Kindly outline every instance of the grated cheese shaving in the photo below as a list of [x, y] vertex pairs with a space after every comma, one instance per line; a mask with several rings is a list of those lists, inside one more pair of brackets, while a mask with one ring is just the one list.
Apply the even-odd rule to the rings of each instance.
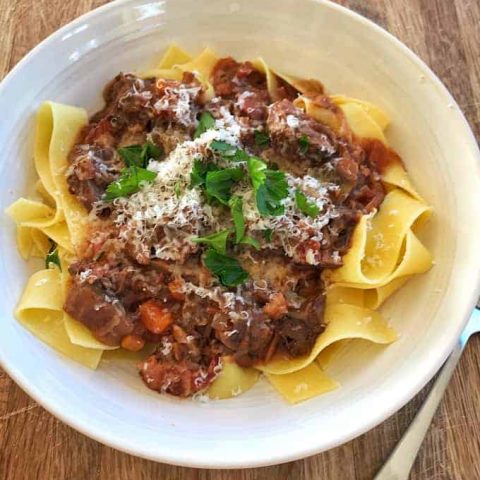
[[188, 127], [196, 122], [196, 115], [198, 111], [197, 107], [194, 104], [194, 100], [200, 92], [201, 88], [200, 86], [190, 87], [181, 84], [174, 87], [165, 87], [163, 96], [153, 106], [157, 112], [168, 111], [172, 111], [174, 114], [178, 123]]
[[[120, 232], [120, 239], [133, 247], [134, 252], [143, 257], [182, 262], [200, 247], [191, 238], [231, 227], [232, 223], [229, 213], [225, 213], [222, 208], [208, 205], [200, 189], [190, 187], [190, 176], [195, 160], [201, 160], [207, 157], [221, 166], [232, 166], [230, 162], [211, 150], [208, 145], [214, 140], [223, 141], [235, 147], [242, 147], [240, 136], [243, 130], [227, 107], [221, 105], [218, 111], [220, 116], [215, 121], [215, 129], [208, 130], [195, 140], [188, 140], [178, 144], [163, 162], [151, 161], [147, 168], [158, 174], [154, 182], [143, 184], [141, 190], [128, 197], [117, 198], [113, 202], [113, 219]], [[283, 200], [284, 212], [281, 216], [261, 216], [256, 206], [255, 197], [248, 175], [234, 186], [232, 193], [242, 197], [246, 232], [254, 236], [261, 236], [263, 230], [270, 229], [276, 233], [271, 243], [261, 242], [261, 248], [282, 248], [287, 256], [314, 265], [320, 264], [320, 249], [305, 248], [305, 242], [311, 241], [321, 243], [323, 239], [322, 229], [338, 215], [330, 195], [340, 187], [332, 183], [323, 182], [309, 175], [298, 177], [286, 173], [289, 195]], [[192, 113], [192, 100], [198, 93], [198, 87], [165, 87], [166, 93], [154, 108], [166, 108], [169, 98], [175, 97], [176, 115], [184, 119]], [[313, 218], [301, 212], [295, 203], [295, 193], [298, 188], [317, 207], [320, 213]], [[219, 304], [232, 306], [241, 295], [231, 298], [220, 298], [217, 293], [213, 294]], [[287, 122], [295, 124], [299, 119], [289, 114]], [[196, 288], [196, 295], [206, 295], [201, 286]], [[237, 166], [245, 168], [245, 162], [236, 162]], [[241, 102], [245, 100], [250, 92], [244, 92]]]

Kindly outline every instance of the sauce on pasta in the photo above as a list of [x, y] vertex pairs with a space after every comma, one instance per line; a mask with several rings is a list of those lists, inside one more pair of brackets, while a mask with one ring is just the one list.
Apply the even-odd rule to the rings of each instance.
[[[25, 257], [48, 251], [46, 269], [32, 275], [17, 310], [17, 318], [43, 340], [88, 366], [97, 366], [103, 351], [116, 348], [144, 352], [138, 368], [146, 386], [159, 392], [186, 398], [206, 391], [218, 399], [236, 395], [253, 386], [261, 370], [280, 393], [293, 403], [338, 387], [322, 370], [334, 350], [327, 348], [342, 339], [360, 338], [387, 344], [397, 337], [375, 309], [413, 274], [427, 271], [432, 258], [415, 234], [417, 225], [430, 211], [409, 181], [401, 158], [387, 145], [383, 131], [390, 120], [373, 103], [325, 93], [321, 82], [285, 76], [272, 71], [262, 59], [240, 63], [230, 57], [218, 58], [208, 48], [193, 60], [175, 45], [168, 50], [158, 69], [142, 74], [118, 74], [104, 90], [104, 107], [87, 121], [83, 110], [51, 103], [44, 104], [39, 113], [35, 159], [44, 203], [20, 199], [8, 209], [18, 226], [19, 248]], [[58, 299], [45, 303], [40, 296]], [[53, 321], [37, 322], [41, 315]]]

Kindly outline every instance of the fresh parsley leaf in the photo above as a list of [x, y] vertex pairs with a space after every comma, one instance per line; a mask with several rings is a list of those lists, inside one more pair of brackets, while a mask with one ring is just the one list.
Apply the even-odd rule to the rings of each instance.
[[106, 190], [105, 200], [110, 201], [116, 198], [127, 196], [138, 191], [143, 183], [153, 182], [157, 175], [155, 172], [142, 168], [131, 165], [133, 166], [122, 170], [120, 177], [115, 181], [109, 184]]
[[273, 231], [272, 229], [268, 228], [263, 231], [263, 233], [264, 237], [267, 242], [271, 242], [272, 241]]
[[257, 129], [254, 133], [256, 145], [260, 147], [266, 147], [270, 145], [270, 140], [269, 136], [266, 132], [258, 130]]
[[234, 196], [229, 200], [229, 204], [235, 228], [235, 243], [239, 243], [244, 236], [245, 232], [245, 225], [243, 213], [243, 201], [241, 197], [238, 196]]
[[265, 171], [267, 168], [267, 164], [257, 157], [250, 157], [247, 163], [247, 165], [252, 185], [255, 191], [264, 183], [266, 178]]
[[222, 204], [227, 205], [231, 197], [231, 189], [235, 182], [236, 182], [243, 178], [244, 174], [243, 170], [240, 168], [227, 168], [215, 171], [211, 171], [206, 174], [206, 179], [205, 183], [207, 196], [208, 195], [220, 201]]
[[180, 198], [181, 194], [181, 189], [180, 184], [178, 181], [175, 185], [174, 189], [175, 193], [177, 199]]
[[163, 152], [162, 148], [149, 141], [147, 141], [144, 145], [142, 151], [142, 156], [144, 161], [143, 166], [144, 167], [148, 166], [148, 161], [152, 159], [157, 160], [162, 156]]
[[193, 243], [200, 243], [205, 244], [214, 249], [215, 251], [224, 255], [226, 254], [227, 244], [228, 237], [231, 232], [230, 230], [223, 230], [207, 236], [201, 237], [192, 238]]
[[209, 112], [203, 111], [200, 117], [199, 123], [194, 133], [194, 139], [198, 138], [200, 136], [208, 130], [214, 128], [215, 126], [215, 120], [211, 113]]
[[55, 265], [61, 270], [61, 265], [59, 256], [58, 251], [58, 247], [56, 243], [50, 240], [51, 246], [46, 256], [45, 263], [46, 269], [50, 268], [52, 264]]
[[247, 165], [251, 180], [255, 193], [257, 208], [261, 215], [269, 215], [276, 216], [284, 214], [284, 207], [280, 202], [288, 196], [288, 186], [284, 171], [276, 171], [268, 169], [266, 163], [256, 157], [250, 157]]
[[201, 187], [205, 185], [206, 177], [207, 173], [213, 171], [217, 171], [221, 169], [211, 162], [205, 163], [198, 159], [195, 159], [193, 167], [190, 176], [190, 181], [191, 181], [190, 185], [192, 188], [196, 186], [200, 186]]
[[240, 241], [239, 243], [241, 244], [245, 244], [253, 246], [256, 250], [259, 250], [260, 248], [260, 244], [257, 240], [252, 237], [248, 236], [244, 236]]
[[301, 135], [303, 136], [298, 139], [298, 141], [300, 153], [305, 154], [308, 152], [309, 146], [309, 141], [307, 136], [305, 135]]
[[213, 140], [210, 144], [210, 148], [215, 151], [219, 153], [229, 155], [233, 155], [236, 148], [230, 144], [224, 141], [217, 140]]
[[150, 159], [154, 159], [156, 160], [160, 158], [163, 152], [161, 148], [151, 142], [147, 141], [143, 146], [139, 145], [131, 145], [119, 148], [118, 153], [128, 167], [136, 166], [137, 167], [146, 168]]
[[233, 146], [226, 142], [217, 140], [213, 140], [210, 144], [210, 148], [214, 151], [220, 154], [220, 156], [226, 160], [233, 161], [248, 161], [249, 156], [246, 152]]
[[124, 147], [118, 149], [117, 152], [128, 167], [133, 166], [143, 167], [142, 153], [143, 147], [140, 145], [132, 145]]
[[240, 265], [236, 259], [222, 254], [210, 247], [206, 252], [203, 259], [205, 265], [219, 280], [221, 284], [228, 287], [232, 287], [241, 284], [248, 278], [248, 274]]
[[303, 213], [311, 217], [315, 217], [319, 214], [320, 210], [318, 206], [307, 198], [304, 193], [297, 189], [295, 193], [295, 198], [296, 204], [299, 210]]

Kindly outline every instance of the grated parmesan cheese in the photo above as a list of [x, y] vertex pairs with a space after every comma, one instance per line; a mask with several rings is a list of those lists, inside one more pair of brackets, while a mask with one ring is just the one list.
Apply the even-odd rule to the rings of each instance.
[[298, 127], [300, 122], [298, 118], [293, 115], [289, 114], [291, 115], [287, 115], [286, 120], [286, 122], [289, 127], [294, 129]]
[[196, 115], [198, 110], [194, 104], [194, 100], [198, 95], [201, 89], [201, 86], [191, 87], [180, 84], [179, 86], [165, 87], [163, 96], [153, 106], [157, 112], [168, 111], [173, 111], [177, 121], [181, 124], [188, 127], [196, 122]]
[[[337, 185], [322, 182], [311, 176], [307, 175], [301, 178], [286, 174], [287, 181], [289, 188], [289, 195], [282, 201], [285, 211], [283, 215], [277, 216], [261, 216], [256, 206], [254, 195], [252, 190], [243, 191], [239, 189], [233, 193], [243, 196], [245, 224], [248, 230], [255, 232], [271, 229], [275, 232], [275, 240], [273, 244], [282, 247], [287, 256], [294, 258], [298, 255], [298, 247], [307, 240], [321, 241], [323, 237], [321, 230], [334, 218], [339, 216], [330, 198], [330, 193], [338, 189]], [[313, 218], [303, 213], [297, 208], [295, 200], [295, 192], [298, 188], [307, 196], [308, 200], [314, 203], [318, 208], [320, 213]], [[320, 262], [317, 254], [307, 252], [307, 262], [312, 265], [316, 265]], [[270, 248], [267, 243], [264, 248]]]
[[[242, 147], [240, 137], [242, 129], [227, 107], [221, 106], [219, 110], [220, 118], [215, 119], [215, 129], [208, 130], [197, 139], [185, 141], [177, 145], [164, 161], [151, 161], [147, 168], [158, 174], [154, 182], [143, 184], [139, 191], [128, 197], [117, 198], [113, 202], [112, 218], [120, 233], [120, 239], [131, 245], [136, 253], [143, 257], [182, 262], [199, 248], [191, 238], [232, 227], [231, 216], [221, 207], [207, 205], [200, 189], [190, 187], [190, 175], [195, 161], [208, 157], [221, 166], [232, 166], [230, 162], [211, 150], [209, 146], [213, 140], [224, 141], [235, 147]], [[272, 243], [262, 243], [262, 248], [282, 248], [287, 256], [304, 261], [312, 265], [320, 264], [320, 251], [313, 249], [304, 252], [304, 243], [310, 240], [321, 243], [323, 239], [322, 229], [338, 215], [330, 195], [340, 187], [332, 183], [323, 182], [309, 175], [298, 177], [286, 173], [289, 195], [282, 201], [285, 211], [280, 216], [262, 216], [258, 211], [253, 190], [248, 175], [234, 186], [232, 194], [243, 197], [243, 211], [247, 233], [260, 236], [263, 230], [270, 229], [276, 232]], [[165, 87], [166, 94], [160, 102], [168, 102], [168, 94], [182, 99], [175, 114], [183, 117], [192, 113], [190, 105], [198, 87]], [[212, 299], [221, 305], [231, 307], [241, 298], [241, 294], [231, 298], [222, 296], [218, 292], [191, 285], [184, 286], [198, 296], [212, 295]], [[311, 203], [318, 207], [319, 213], [313, 218], [301, 212], [296, 205], [295, 194], [297, 189], [303, 192]], [[289, 114], [287, 121], [295, 124], [298, 118]], [[246, 168], [245, 162], [235, 162], [238, 167]], [[165, 108], [162, 103], [154, 108]], [[242, 102], [249, 92], [245, 92]]]

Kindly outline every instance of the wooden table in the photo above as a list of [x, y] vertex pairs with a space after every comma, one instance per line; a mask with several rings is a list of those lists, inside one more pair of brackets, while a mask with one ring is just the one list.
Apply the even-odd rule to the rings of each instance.
[[[311, 458], [278, 466], [240, 471], [208, 471], [169, 466], [139, 459], [104, 446], [76, 432], [53, 417], [21, 391], [4, 372], [0, 371], [0, 480], [113, 479], [245, 480], [276, 479], [314, 480], [321, 479], [358, 480], [371, 479], [409, 424], [427, 392], [428, 387], [394, 416], [375, 429], [345, 445]], [[337, 0], [342, 4], [370, 18], [394, 34], [424, 59], [447, 85], [465, 113], [478, 139], [480, 135], [480, 0]], [[480, 336], [470, 342], [450, 385], [414, 467], [412, 479], [442, 480], [459, 479], [469, 480], [480, 479]], [[0, 0], [0, 79], [4, 76], [27, 52], [48, 35], [77, 16], [106, 2], [106, 0]]]

